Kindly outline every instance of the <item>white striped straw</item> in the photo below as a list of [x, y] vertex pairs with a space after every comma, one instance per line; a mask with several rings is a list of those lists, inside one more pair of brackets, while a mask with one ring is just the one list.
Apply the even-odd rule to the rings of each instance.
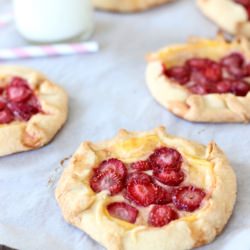
[[94, 41], [89, 41], [91, 42], [76, 43], [66, 44], [54, 44], [50, 45], [32, 46], [15, 48], [5, 49], [0, 49], [0, 60], [5, 60], [24, 59], [28, 58], [45, 57], [58, 56], [71, 55], [78, 54], [93, 53], [98, 51], [99, 47], [98, 43]]
[[0, 17], [0, 28], [4, 27], [5, 26], [13, 20], [13, 15], [10, 11], [10, 13], [1, 14]]

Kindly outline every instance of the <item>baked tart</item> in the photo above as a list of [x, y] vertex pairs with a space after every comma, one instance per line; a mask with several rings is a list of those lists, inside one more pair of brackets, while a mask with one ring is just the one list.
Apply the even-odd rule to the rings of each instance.
[[56, 198], [66, 221], [82, 230], [109, 250], [153, 250], [157, 249], [180, 250], [185, 250], [204, 245], [212, 241], [223, 229], [232, 213], [236, 196], [236, 177], [224, 154], [215, 143], [210, 143], [206, 146], [167, 134], [164, 128], [160, 127], [150, 132], [129, 132], [122, 129], [117, 136], [111, 140], [99, 143], [83, 142], [71, 159], [69, 165], [64, 171], [56, 189]]
[[243, 38], [236, 39], [232, 41], [227, 41], [221, 36], [213, 40], [196, 38], [190, 39], [187, 44], [171, 45], [155, 53], [149, 55], [146, 76], [147, 84], [152, 95], [159, 103], [176, 115], [187, 120], [197, 122], [250, 122], [250, 56], [249, 43], [247, 39]]

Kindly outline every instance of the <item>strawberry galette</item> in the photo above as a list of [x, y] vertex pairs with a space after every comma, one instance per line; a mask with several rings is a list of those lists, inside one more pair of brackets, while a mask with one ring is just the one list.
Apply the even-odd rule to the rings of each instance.
[[0, 66], [0, 156], [6, 155], [22, 151], [25, 151], [41, 147], [50, 141], [65, 122], [67, 115], [67, 95], [61, 88], [48, 80], [41, 74], [33, 70], [20, 67], [6, 66]]
[[112, 140], [96, 144], [86, 142], [82, 144], [72, 158], [69, 166], [65, 170], [56, 189], [56, 197], [65, 219], [70, 223], [81, 229], [109, 250], [153, 250], [157, 249], [178, 250], [191, 249], [211, 242], [222, 230], [230, 217], [234, 206], [236, 195], [236, 179], [234, 173], [222, 151], [217, 147], [215, 143], [211, 143], [206, 147], [199, 144], [171, 136], [166, 133], [164, 128], [158, 128], [151, 132], [133, 133], [123, 130]]
[[156, 53], [149, 56], [149, 61], [146, 76], [148, 86], [153, 96], [157, 101], [176, 115], [190, 121], [203, 122], [250, 122], [250, 59], [249, 42], [245, 39], [239, 39], [231, 42], [225, 41], [221, 36], [214, 40], [196, 39], [190, 40], [187, 44], [170, 46]]
[[197, 4], [204, 14], [216, 23], [219, 27], [232, 34], [243, 35], [250, 38], [250, 0], [197, 0]]
[[163, 4], [167, 2], [174, 1], [172, 0], [124, 0], [120, 1], [116, 0], [93, 0], [93, 3], [96, 8], [109, 11], [120, 12], [133, 12], [142, 11], [159, 5]]

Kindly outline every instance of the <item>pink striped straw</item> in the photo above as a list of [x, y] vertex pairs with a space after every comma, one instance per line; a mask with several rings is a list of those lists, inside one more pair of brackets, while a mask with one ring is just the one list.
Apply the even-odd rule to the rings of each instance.
[[59, 56], [72, 55], [89, 53], [93, 53], [99, 51], [99, 47], [98, 43], [94, 41], [89, 41], [91, 42], [76, 43], [68, 44], [54, 44], [50, 45], [32, 46], [16, 48], [4, 49], [0, 49], [0, 60], [5, 60], [24, 59], [29, 58], [44, 57]]
[[4, 13], [6, 14], [1, 14], [0, 17], [0, 28], [4, 27], [13, 20], [13, 14], [11, 13]]

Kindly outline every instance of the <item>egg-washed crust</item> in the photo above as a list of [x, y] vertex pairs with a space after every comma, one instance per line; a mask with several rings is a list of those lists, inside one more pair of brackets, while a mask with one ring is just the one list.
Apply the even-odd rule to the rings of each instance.
[[0, 156], [4, 156], [10, 154], [39, 148], [46, 144], [51, 140], [66, 121], [68, 110], [68, 97], [64, 90], [49, 80], [42, 74], [32, 69], [15, 66], [0, 66], [0, 86], [4, 86], [7, 80], [15, 76], [21, 77], [27, 80], [30, 87], [34, 92], [40, 103], [42, 112], [32, 116], [30, 120], [26, 122], [16, 121], [12, 122], [9, 124], [0, 124]]
[[186, 87], [181, 85], [167, 77], [163, 71], [163, 63], [167, 68], [176, 65], [181, 65], [187, 60], [194, 57], [206, 57], [215, 60], [217, 60], [232, 52], [238, 52], [243, 53], [247, 60], [250, 60], [250, 51], [249, 42], [244, 38], [239, 38], [230, 42], [225, 40], [220, 34], [216, 39], [212, 40], [193, 38], [185, 44], [179, 45], [173, 45], [165, 48], [155, 53], [148, 56], [148, 64], [146, 72], [146, 80], [150, 91], [154, 98], [162, 105], [174, 114], [184, 119], [195, 122], [250, 122], [250, 91], [245, 97], [237, 96], [229, 93], [223, 94], [215, 94], [199, 95], [191, 93]]
[[124, 0], [120, 1], [114, 0], [93, 0], [93, 3], [96, 8], [103, 10], [115, 12], [125, 12], [123, 13], [130, 12], [137, 12], [152, 8], [160, 5], [175, 0]]
[[250, 38], [250, 23], [248, 19], [248, 14], [244, 7], [237, 3], [232, 0], [197, 0], [197, 5], [206, 16], [216, 23], [219, 27], [228, 32], [232, 34], [241, 35], [245, 36]]
[[[109, 250], [152, 250], [157, 249], [180, 250], [191, 249], [209, 243], [221, 232], [228, 220], [231, 214], [235, 203], [236, 195], [236, 177], [225, 156], [215, 143], [211, 143], [206, 147], [196, 143], [172, 136], [167, 134], [164, 127], [159, 127], [150, 132], [129, 132], [125, 130], [121, 130], [117, 136], [111, 140], [96, 144], [89, 142], [82, 143], [71, 159], [69, 166], [65, 169], [56, 189], [55, 195], [66, 221], [82, 230]], [[93, 168], [99, 164], [102, 160], [112, 157], [116, 157], [126, 163], [130, 163], [137, 160], [147, 157], [155, 148], [164, 145], [177, 149], [194, 169], [194, 175], [196, 171], [204, 171], [204, 173], [199, 175], [202, 178], [192, 180], [199, 185], [203, 178], [203, 184], [208, 196], [203, 205], [200, 209], [187, 216], [171, 222], [167, 225], [161, 228], [155, 228], [144, 225], [137, 225], [128, 223], [114, 218], [109, 215], [105, 208], [108, 203], [113, 201], [117, 198], [108, 196], [106, 191], [96, 194], [91, 189], [89, 185], [89, 181]]]

